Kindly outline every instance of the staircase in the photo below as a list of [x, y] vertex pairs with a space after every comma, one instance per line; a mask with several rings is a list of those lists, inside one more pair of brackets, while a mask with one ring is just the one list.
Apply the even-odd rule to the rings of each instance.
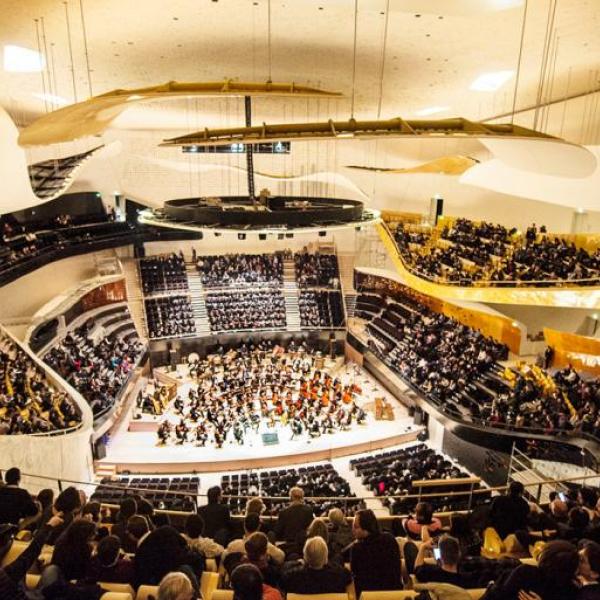
[[283, 293], [285, 301], [286, 313], [286, 331], [301, 331], [301, 324], [299, 310], [299, 290], [296, 281], [295, 272], [295, 268], [293, 259], [285, 259], [283, 263], [284, 276]]
[[340, 275], [340, 280], [346, 314], [346, 319], [353, 317], [355, 312], [357, 294], [354, 285], [354, 272], [355, 258], [353, 253], [338, 253], [337, 256]]
[[131, 317], [140, 338], [143, 342], [147, 343], [148, 334], [146, 324], [143, 296], [136, 259], [130, 258], [123, 258], [121, 261], [126, 286], [127, 300]]
[[201, 281], [199, 273], [194, 263], [190, 262], [186, 262], [186, 271], [191, 299], [191, 303], [195, 322], [196, 334], [200, 336], [210, 334], [210, 326], [206, 307], [204, 291]]

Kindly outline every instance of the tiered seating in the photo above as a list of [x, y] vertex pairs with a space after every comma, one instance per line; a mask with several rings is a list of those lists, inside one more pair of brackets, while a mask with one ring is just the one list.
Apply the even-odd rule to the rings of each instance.
[[117, 505], [126, 497], [136, 494], [140, 494], [153, 505], [155, 509], [192, 512], [196, 509], [200, 482], [199, 477], [176, 477], [172, 478], [164, 477], [131, 477], [103, 478], [92, 495], [91, 500], [107, 504]]
[[233, 254], [198, 257], [196, 262], [198, 271], [201, 275], [201, 280], [204, 287], [232, 287], [261, 284], [266, 285], [281, 286], [283, 282], [283, 258], [281, 252], [272, 254], [259, 254], [255, 255], [245, 254]]
[[272, 329], [283, 329], [286, 325], [285, 298], [279, 289], [273, 290], [264, 289], [250, 292], [213, 292], [206, 295], [206, 305], [211, 331], [249, 330]]
[[497, 285], [527, 285], [540, 286], [555, 285], [564, 282], [581, 285], [598, 285], [600, 281], [600, 249], [593, 252], [577, 247], [571, 242], [561, 238], [548, 236], [545, 227], [530, 226], [523, 237], [514, 227], [509, 229], [501, 225], [485, 222], [478, 223], [465, 219], [457, 219], [453, 224], [442, 229], [438, 240], [427, 249], [424, 245], [427, 238], [411, 231], [410, 226], [399, 225], [394, 234], [400, 252], [405, 262], [422, 276], [436, 280], [457, 283], [461, 285], [472, 285], [483, 281]]
[[142, 259], [139, 262], [143, 293], [146, 295], [171, 291], [188, 291], [188, 285], [184, 257], [181, 252], [178, 254], [172, 253], [168, 255], [151, 257]]
[[95, 215], [87, 218], [60, 220], [60, 222], [42, 223], [24, 226], [13, 220], [2, 220], [2, 237], [0, 241], [0, 279], [7, 281], [59, 258], [69, 256], [75, 253], [114, 244], [118, 240], [125, 240], [132, 235], [133, 229], [130, 224], [122, 222], [112, 222], [108, 216]]
[[[373, 456], [350, 460], [351, 467], [362, 480], [363, 484], [372, 490], [376, 496], [384, 498], [383, 504], [390, 508], [391, 514], [407, 514], [413, 511], [418, 502], [416, 498], [389, 500], [387, 496], [417, 495], [420, 491], [413, 486], [413, 482], [423, 480], [452, 479], [469, 478], [468, 474], [422, 443], [411, 447], [387, 452]], [[469, 500], [467, 496], [459, 496], [454, 499], [449, 495], [437, 496], [431, 503], [438, 511], [463, 510], [467, 508]], [[451, 492], [465, 490], [465, 485], [455, 485], [433, 486], [427, 488], [427, 493], [447, 494]], [[476, 496], [482, 500], [485, 494]]]
[[299, 306], [301, 326], [305, 328], [327, 328], [342, 327], [344, 324], [344, 316], [341, 293], [337, 291], [323, 290], [301, 290], [299, 297]]
[[80, 410], [72, 399], [67, 394], [56, 389], [29, 355], [22, 350], [5, 335], [0, 333], [0, 435], [46, 433], [57, 431], [76, 426], [81, 420]]
[[356, 302], [355, 315], [358, 317], [366, 319], [370, 319], [381, 311], [385, 306], [385, 298], [378, 294], [366, 293], [363, 292], [358, 294]]
[[[435, 402], [443, 404], [445, 409], [461, 413], [461, 408], [457, 403], [457, 398], [464, 389], [494, 367], [496, 361], [506, 358], [508, 351], [506, 347], [448, 317], [431, 311], [408, 294], [399, 292], [395, 299], [384, 299], [385, 305], [378, 315], [372, 317], [367, 326], [367, 331], [371, 337], [370, 346], [381, 359]], [[371, 309], [377, 308], [376, 300], [369, 298]], [[477, 416], [477, 412], [473, 409], [466, 414]]]
[[300, 287], [338, 287], [340, 277], [337, 256], [334, 254], [299, 252], [294, 255], [295, 268], [296, 274], [296, 281]]
[[135, 334], [126, 341], [114, 333], [104, 337], [96, 343], [89, 336], [91, 327], [89, 322], [71, 332], [54, 347], [45, 354], [44, 361], [78, 390], [90, 405], [96, 418], [113, 406], [118, 399], [138, 360], [144, 351], [144, 347]]
[[[351, 499], [313, 502], [309, 501], [316, 515], [326, 514], [331, 508], [342, 507], [349, 516], [364, 506], [363, 502], [356, 500], [351, 500], [356, 496], [350, 490], [348, 482], [340, 476], [331, 464], [304, 467], [256, 472], [227, 475], [223, 475], [221, 481], [221, 487], [224, 496], [268, 496], [286, 498], [281, 501], [270, 500], [263, 498], [266, 509], [265, 515], [277, 515], [281, 509], [287, 507], [289, 491], [293, 487], [303, 488], [305, 496], [326, 497], [334, 497], [343, 496]], [[227, 498], [230, 509], [233, 514], [243, 514], [245, 510], [246, 500], [242, 498]]]
[[151, 338], [178, 337], [193, 335], [196, 333], [196, 329], [191, 302], [189, 296], [178, 296], [173, 296], [153, 298], [149, 298], [144, 301], [146, 313], [149, 336]]

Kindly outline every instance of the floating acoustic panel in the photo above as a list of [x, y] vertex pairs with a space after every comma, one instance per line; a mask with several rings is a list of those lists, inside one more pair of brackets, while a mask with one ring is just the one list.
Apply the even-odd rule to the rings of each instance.
[[413, 167], [401, 168], [389, 168], [353, 165], [348, 165], [346, 168], [357, 170], [362, 170], [381, 173], [398, 174], [413, 174], [417, 173], [430, 174], [460, 175], [479, 162], [477, 159], [458, 155], [443, 157]]
[[70, 141], [86, 136], [99, 135], [104, 132], [111, 122], [131, 105], [143, 101], [177, 97], [196, 96], [274, 96], [301, 97], [338, 97], [342, 94], [290, 83], [251, 83], [226, 80], [222, 82], [177, 82], [173, 81], [157, 86], [133, 89], [118, 89], [57, 110], [41, 117], [22, 130], [18, 139], [20, 146], [44, 145]]
[[86, 152], [64, 158], [52, 159], [37, 163], [28, 166], [28, 171], [32, 189], [37, 197], [46, 201], [51, 200], [62, 194], [69, 188], [73, 181], [76, 173], [88, 159], [105, 146], [101, 145]]
[[436, 120], [405, 120], [400, 117], [388, 120], [360, 121], [353, 119], [346, 121], [330, 121], [314, 123], [293, 123], [269, 125], [265, 123], [259, 126], [216, 129], [206, 129], [186, 135], [164, 140], [162, 146], [177, 146], [193, 144], [202, 145], [222, 145], [236, 143], [258, 143], [262, 141], [307, 140], [356, 138], [367, 139], [381, 137], [448, 137], [452, 136], [541, 138], [562, 141], [546, 134], [512, 124], [484, 124], [460, 118]]

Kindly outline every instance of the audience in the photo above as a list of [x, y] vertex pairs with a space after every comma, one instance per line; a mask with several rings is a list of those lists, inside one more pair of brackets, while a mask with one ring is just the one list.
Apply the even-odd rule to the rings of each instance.
[[252, 564], [246, 564], [238, 565], [231, 574], [231, 586], [234, 593], [233, 600], [283, 600], [279, 591], [263, 582], [263, 577], [259, 568]]
[[259, 254], [255, 255], [237, 254], [230, 254], [214, 256], [202, 256], [198, 258], [196, 264], [201, 276], [201, 280], [204, 287], [229, 287], [264, 285], [271, 285], [279, 287], [283, 284], [283, 258], [280, 252], [272, 254]]
[[192, 335], [196, 334], [196, 328], [191, 301], [189, 296], [177, 296], [169, 296], [145, 299], [144, 303], [145, 307], [148, 330], [149, 338], [177, 337]]
[[142, 286], [144, 296], [172, 291], [188, 291], [188, 284], [183, 253], [180, 250], [179, 254], [172, 253], [168, 255], [156, 256], [140, 259], [139, 264]]
[[44, 357], [44, 362], [53, 369], [79, 392], [87, 401], [96, 417], [114, 405], [133, 371], [137, 361], [144, 351], [144, 345], [136, 338], [128, 342], [116, 336], [104, 337], [96, 343], [92, 338], [88, 337], [89, 325], [84, 325], [67, 334], [57, 345], [49, 350]]
[[472, 579], [463, 574], [459, 574], [460, 548], [458, 540], [444, 533], [437, 542], [437, 548], [439, 552], [439, 557], [436, 564], [426, 564], [425, 559], [428, 552], [434, 547], [434, 543], [432, 539], [422, 542], [419, 548], [415, 563], [415, 574], [418, 581], [425, 583], [431, 582], [446, 583], [464, 588], [477, 587]]
[[20, 469], [14, 467], [6, 470], [4, 485], [0, 485], [0, 524], [4, 524], [9, 523], [14, 525], [18, 525], [21, 519], [35, 516], [38, 512], [38, 508], [31, 497], [27, 490], [20, 488], [21, 474]]
[[190, 579], [185, 573], [179, 572], [171, 572], [164, 576], [160, 583], [158, 591], [158, 596], [157, 600], [193, 600], [197, 597], [194, 588]]
[[222, 503], [222, 494], [220, 486], [213, 486], [208, 490], [207, 495], [208, 503], [198, 509], [198, 514], [204, 523], [204, 532], [206, 536], [216, 541], [220, 544], [220, 554], [223, 550], [223, 547], [227, 545], [231, 531], [231, 519], [229, 509], [227, 505]]
[[[221, 558], [224, 564], [227, 556], [238, 553], [243, 554], [245, 551], [245, 541], [254, 533], [261, 529], [261, 520], [258, 514], [251, 512], [245, 516], [243, 525], [244, 531], [243, 537], [231, 541], [223, 553]], [[285, 552], [270, 542], [267, 543], [267, 555], [273, 562], [280, 565], [283, 564], [285, 557]]]
[[296, 274], [296, 279], [299, 287], [322, 287], [339, 288], [339, 277], [340, 277], [337, 258], [336, 254], [324, 254], [317, 252], [312, 254], [307, 251], [295, 253], [294, 258]]
[[250, 292], [212, 292], [206, 295], [206, 305], [211, 331], [278, 329], [286, 328], [286, 320], [285, 299], [280, 289], [269, 290], [261, 289]]
[[300, 312], [301, 326], [304, 328], [331, 328], [342, 327], [344, 324], [344, 312], [342, 298], [340, 292], [324, 290], [301, 290], [298, 303]]
[[0, 334], [0, 435], [47, 433], [76, 426], [80, 423], [81, 417], [79, 409], [73, 400], [64, 392], [59, 392], [46, 377], [43, 371], [25, 351], [20, 348], [5, 335]]

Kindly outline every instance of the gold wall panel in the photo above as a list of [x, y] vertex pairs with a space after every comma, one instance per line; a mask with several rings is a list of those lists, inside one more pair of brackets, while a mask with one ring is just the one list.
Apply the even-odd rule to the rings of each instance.
[[544, 337], [547, 345], [553, 348], [554, 352], [553, 366], [560, 368], [571, 365], [577, 370], [586, 371], [600, 376], [600, 339], [555, 330], [548, 328], [544, 328]]
[[536, 287], [490, 287], [482, 286], [462, 287], [454, 285], [437, 283], [425, 279], [414, 274], [408, 270], [399, 254], [394, 240], [384, 223], [377, 223], [375, 226], [386, 249], [398, 273], [407, 286], [427, 295], [447, 300], [457, 300], [469, 302], [479, 302], [495, 304], [510, 304], [536, 306], [549, 306], [590, 309], [600, 309], [600, 286], [560, 286], [544, 288]]

